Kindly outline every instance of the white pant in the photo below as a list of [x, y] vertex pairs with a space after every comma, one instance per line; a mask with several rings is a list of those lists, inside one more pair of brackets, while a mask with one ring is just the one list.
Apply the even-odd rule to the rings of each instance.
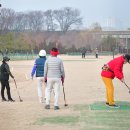
[[43, 90], [42, 86], [44, 83], [45, 89], [45, 99], [46, 97], [46, 90], [47, 92], [46, 86], [44, 82], [44, 77], [37, 77], [37, 83], [38, 93], [38, 97], [42, 99], [43, 97]]
[[52, 89], [54, 89], [54, 95], [55, 93], [54, 100], [54, 106], [59, 106], [58, 103], [60, 92], [61, 78], [47, 78], [47, 85], [46, 98], [46, 105], [49, 105], [50, 103], [50, 97]]

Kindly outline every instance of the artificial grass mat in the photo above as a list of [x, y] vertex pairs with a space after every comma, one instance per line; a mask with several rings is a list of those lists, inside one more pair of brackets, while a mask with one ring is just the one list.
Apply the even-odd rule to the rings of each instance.
[[106, 105], [105, 102], [96, 102], [92, 104], [90, 104], [90, 109], [93, 110], [130, 110], [130, 102], [117, 102], [115, 103], [121, 107], [117, 108], [112, 108]]

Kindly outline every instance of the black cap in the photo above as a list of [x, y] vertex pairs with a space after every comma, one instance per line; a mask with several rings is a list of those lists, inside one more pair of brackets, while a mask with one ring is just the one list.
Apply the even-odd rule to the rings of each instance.
[[128, 60], [128, 63], [130, 63], [130, 55], [129, 54], [125, 54], [124, 57], [124, 58]]
[[11, 59], [6, 56], [4, 58], [3, 56], [3, 61], [9, 61]]
[[51, 50], [51, 51], [58, 52], [58, 49], [55, 47], [54, 46]]

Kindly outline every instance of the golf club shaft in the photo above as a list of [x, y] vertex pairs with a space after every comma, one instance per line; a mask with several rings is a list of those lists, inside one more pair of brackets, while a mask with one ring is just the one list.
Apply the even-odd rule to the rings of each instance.
[[19, 97], [20, 102], [22, 100], [19, 93], [17, 86], [15, 79], [14, 80], [15, 85], [17, 92], [18, 95]]
[[66, 106], [66, 100], [65, 95], [64, 84], [63, 85], [63, 88], [64, 100]]
[[130, 90], [129, 86], [124, 82], [125, 86]]

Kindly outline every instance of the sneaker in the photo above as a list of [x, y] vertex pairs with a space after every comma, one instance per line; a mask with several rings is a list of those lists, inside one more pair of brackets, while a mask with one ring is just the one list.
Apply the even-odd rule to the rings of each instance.
[[108, 102], [105, 103], [108, 107], [109, 103]]
[[46, 109], [50, 109], [50, 105], [46, 105], [45, 108]]
[[15, 99], [14, 101], [11, 97], [9, 100], [8, 98], [8, 101], [13, 102], [15, 102]]
[[115, 104], [109, 105], [111, 104], [107, 105], [112, 108], [119, 108], [120, 106]]
[[4, 98], [3, 97], [2, 102], [6, 101], [8, 100]]
[[54, 106], [54, 110], [59, 110], [60, 109], [59, 106]]

